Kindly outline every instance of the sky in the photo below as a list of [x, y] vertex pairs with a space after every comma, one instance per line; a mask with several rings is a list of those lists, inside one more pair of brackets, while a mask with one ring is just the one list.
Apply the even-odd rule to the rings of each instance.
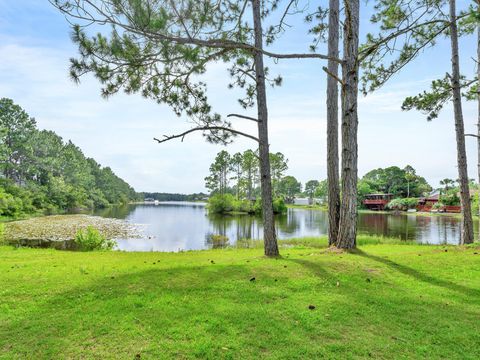
[[[71, 140], [82, 149], [86, 156], [93, 158], [102, 165], [110, 167], [138, 191], [190, 193], [205, 191], [204, 180], [215, 155], [225, 147], [207, 143], [200, 134], [193, 134], [184, 140], [157, 144], [153, 138], [185, 131], [192, 126], [186, 118], [179, 118], [166, 105], [159, 105], [138, 95], [118, 94], [106, 100], [100, 96], [100, 86], [96, 80], [87, 76], [77, 85], [70, 80], [68, 73], [69, 59], [77, 55], [77, 50], [69, 36], [69, 25], [63, 16], [45, 0], [0, 0], [0, 97], [11, 98], [35, 118], [40, 129], [53, 130], [65, 140]], [[404, 112], [399, 109], [404, 98], [418, 93], [427, 88], [432, 79], [443, 77], [450, 68], [449, 42], [441, 40], [436, 47], [423, 54], [379, 91], [359, 98], [359, 177], [374, 168], [411, 165], [436, 188], [444, 177], [457, 179], [455, 131], [452, 107], [448, 105], [437, 119], [428, 123], [423, 114], [414, 111]], [[325, 64], [318, 60], [283, 60], [271, 66], [271, 74], [282, 74], [284, 81], [283, 86], [268, 90], [270, 143], [272, 152], [280, 151], [290, 160], [288, 173], [304, 183], [310, 179], [326, 179], [326, 108], [325, 104], [326, 78], [321, 69]], [[225, 115], [233, 112], [247, 114], [238, 105], [239, 92], [227, 89], [229, 77], [224, 64], [212, 64], [204, 77], [209, 89], [208, 94], [215, 111]], [[301, 51], [307, 48], [310, 39], [304, 34], [305, 26], [302, 21], [294, 21], [291, 25], [296, 30], [282, 39], [278, 51]], [[473, 38], [461, 39], [461, 72], [470, 75], [474, 73], [475, 42]], [[477, 111], [476, 102], [464, 102], [465, 132], [476, 133]], [[467, 137], [467, 149], [470, 178], [476, 178], [476, 140]], [[238, 138], [226, 148], [232, 153], [256, 146], [251, 140]], [[232, 120], [237, 128], [255, 134], [254, 125], [242, 120]], [[361, 24], [368, 24], [368, 11], [361, 16]], [[468, 0], [459, 0], [459, 6], [466, 5]], [[362, 27], [362, 34], [370, 30], [367, 25]]]

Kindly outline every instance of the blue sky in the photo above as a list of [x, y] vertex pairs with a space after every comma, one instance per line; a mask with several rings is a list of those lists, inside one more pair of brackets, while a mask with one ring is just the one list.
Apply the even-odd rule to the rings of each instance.
[[[45, 0], [0, 0], [0, 97], [10, 97], [36, 119], [40, 128], [53, 130], [66, 140], [70, 139], [82, 149], [86, 155], [111, 168], [139, 191], [184, 192], [205, 191], [203, 180], [215, 155], [223, 147], [206, 143], [200, 135], [192, 135], [183, 142], [175, 141], [160, 145], [156, 144], [151, 138], [186, 130], [191, 126], [186, 119], [176, 117], [168, 107], [155, 104], [136, 95], [119, 94], [105, 101], [99, 95], [100, 87], [94, 79], [87, 77], [77, 86], [68, 77], [69, 58], [76, 56], [76, 49], [70, 41], [67, 21]], [[452, 110], [449, 105], [434, 122], [427, 122], [422, 114], [415, 112], [401, 112], [400, 106], [403, 99], [426, 88], [431, 80], [450, 71], [448, 42], [442, 40], [436, 48], [426, 52], [381, 90], [366, 97], [361, 96], [359, 106], [359, 175], [378, 167], [411, 165], [435, 187], [444, 177], [457, 178], [455, 134]], [[322, 179], [326, 178], [325, 93], [325, 76], [321, 70], [322, 63], [318, 61], [280, 61], [271, 71], [283, 74], [284, 83], [282, 87], [268, 90], [271, 151], [282, 151], [289, 159], [289, 174], [296, 176], [302, 183], [311, 179]], [[223, 64], [211, 65], [205, 78], [209, 86], [209, 96], [215, 109], [220, 113], [241, 112], [236, 101], [239, 92], [227, 90], [228, 76]], [[282, 40], [281, 50], [300, 50], [306, 47], [309, 39], [303, 35], [304, 23], [292, 23], [296, 31]], [[475, 42], [472, 37], [461, 41], [462, 72], [469, 75], [474, 73]], [[476, 103], [464, 103], [464, 113], [467, 132], [476, 132]], [[467, 146], [470, 177], [476, 177], [476, 144], [474, 139], [467, 137]], [[227, 149], [232, 152], [241, 151], [254, 146], [251, 141], [239, 138]], [[255, 133], [254, 125], [235, 120], [238, 128]], [[468, 0], [459, 0], [459, 6], [469, 4]], [[362, 20], [365, 25], [368, 19], [365, 10]], [[362, 27], [364, 33], [369, 27]]]

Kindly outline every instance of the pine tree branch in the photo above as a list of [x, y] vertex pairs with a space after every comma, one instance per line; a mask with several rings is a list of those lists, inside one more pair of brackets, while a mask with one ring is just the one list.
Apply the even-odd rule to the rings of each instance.
[[[297, 53], [281, 54], [268, 51], [249, 44], [232, 40], [217, 38], [205, 39], [201, 39], [190, 36], [181, 36], [149, 31], [145, 29], [138, 29], [137, 27], [120, 22], [117, 17], [115, 17], [96, 5], [90, 0], [83, 0], [83, 4], [76, 0], [77, 5], [71, 9], [62, 6], [54, 0], [48, 0], [51, 4], [67, 16], [79, 20], [86, 21], [90, 24], [98, 24], [102, 25], [109, 24], [126, 30], [143, 37], [147, 37], [163, 41], [169, 41], [181, 45], [193, 45], [216, 49], [239, 50], [245, 50], [255, 53], [259, 52], [268, 57], [279, 59], [301, 59], [306, 58], [328, 60], [334, 61], [341, 64], [343, 60], [336, 57], [331, 57], [327, 55], [312, 53]], [[95, 18], [91, 13], [87, 11], [85, 3], [93, 8], [100, 16], [104, 17], [104, 19]], [[79, 10], [83, 12], [89, 15], [82, 15]], [[76, 8], [77, 10], [71, 10]]]
[[[436, 19], [420, 23], [416, 23], [406, 27], [398, 30], [388, 36], [369, 46], [360, 51], [359, 56], [359, 60], [360, 62], [364, 61], [367, 57], [376, 51], [380, 46], [384, 45], [390, 41], [402, 35], [420, 28], [430, 25], [441, 23], [443, 23], [442, 31], [446, 29], [450, 24], [449, 20], [440, 19]], [[457, 21], [469, 15], [468, 14], [465, 14], [457, 16]]]

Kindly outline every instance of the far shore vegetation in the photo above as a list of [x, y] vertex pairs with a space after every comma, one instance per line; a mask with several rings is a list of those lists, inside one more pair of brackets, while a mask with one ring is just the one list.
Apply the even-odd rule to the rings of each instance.
[[[454, 180], [446, 178], [440, 182], [442, 187], [435, 189], [409, 165], [402, 168], [395, 166], [371, 170], [358, 181], [358, 211], [368, 211], [365, 201], [370, 194], [388, 195], [390, 199], [381, 210], [386, 211], [404, 212], [415, 210], [424, 213], [442, 213], [447, 206], [460, 207], [459, 187]], [[210, 167], [210, 175], [205, 179], [207, 188], [211, 191], [208, 197], [208, 208], [210, 212], [220, 214], [237, 213], [260, 214], [261, 210], [258, 157], [253, 150], [248, 150], [242, 153], [231, 154], [224, 150], [219, 152]], [[284, 154], [280, 153], [270, 154], [272, 181], [272, 192], [274, 196], [274, 213], [282, 213], [288, 208], [296, 208], [328, 210], [328, 191], [327, 180], [308, 180], [304, 186], [293, 176], [284, 174], [288, 171], [288, 160]], [[471, 201], [473, 213], [478, 214], [478, 187], [472, 179], [470, 186], [472, 192]], [[419, 207], [421, 200], [425, 203], [432, 202], [428, 208], [428, 212], [423, 207]]]
[[42, 215], [62, 213], [74, 210], [106, 207], [115, 204], [123, 204], [138, 199], [137, 193], [131, 186], [121, 179], [108, 167], [103, 167], [91, 158], [87, 158], [77, 146], [70, 141], [65, 141], [52, 131], [39, 130], [34, 119], [10, 99], [2, 98], [0, 104], [0, 218], [6, 220]]

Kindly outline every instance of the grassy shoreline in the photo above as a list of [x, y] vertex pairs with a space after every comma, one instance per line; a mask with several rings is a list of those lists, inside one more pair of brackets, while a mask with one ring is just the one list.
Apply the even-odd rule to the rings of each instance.
[[146, 359], [173, 358], [272, 359], [340, 358], [447, 358], [451, 359], [478, 358], [480, 338], [480, 250], [478, 245], [465, 247], [449, 246], [397, 245], [395, 239], [360, 238], [358, 251], [338, 254], [325, 248], [324, 239], [309, 238], [282, 243], [282, 259], [264, 258], [261, 248], [194, 251], [177, 253], [65, 252], [52, 250], [0, 248], [0, 359], [27, 358], [44, 359], [59, 358]]
[[[421, 212], [414, 212], [400, 211], [399, 214], [403, 215], [424, 216], [428, 216], [432, 217], [437, 216], [445, 216], [461, 218], [463, 214], [459, 213], [443, 213]], [[300, 209], [304, 209], [324, 211], [328, 211], [328, 208], [326, 206], [312, 205], [300, 205], [288, 204], [286, 208]], [[395, 211], [376, 211], [365, 209], [359, 209], [358, 212], [360, 214], [376, 214], [395, 215]], [[472, 217], [474, 219], [479, 219], [479, 214], [473, 214]]]

